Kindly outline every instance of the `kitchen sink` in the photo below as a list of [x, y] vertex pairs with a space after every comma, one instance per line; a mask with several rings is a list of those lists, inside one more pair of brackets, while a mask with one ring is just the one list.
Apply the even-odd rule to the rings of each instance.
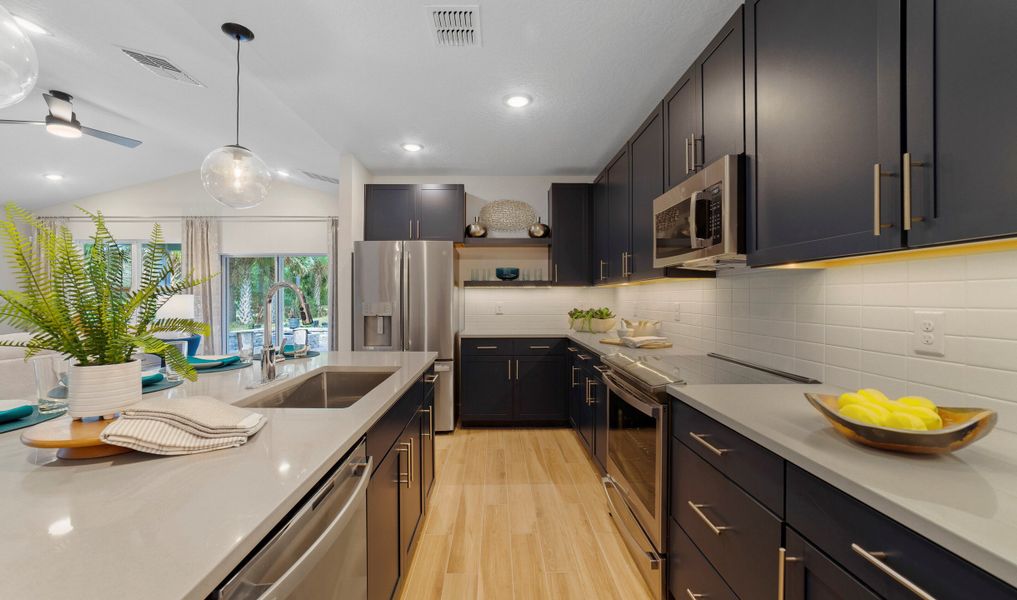
[[394, 373], [393, 371], [328, 371], [317, 374], [298, 385], [276, 393], [239, 402], [236, 406], [256, 408], [346, 408], [354, 404]]

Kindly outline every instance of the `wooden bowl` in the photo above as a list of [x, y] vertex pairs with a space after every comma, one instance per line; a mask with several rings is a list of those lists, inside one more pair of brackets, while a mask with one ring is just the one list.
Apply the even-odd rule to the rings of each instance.
[[833, 425], [834, 429], [848, 439], [861, 444], [885, 450], [917, 454], [945, 454], [964, 448], [988, 434], [997, 423], [997, 412], [988, 409], [949, 407], [937, 407], [944, 424], [942, 429], [931, 431], [914, 431], [871, 425], [841, 415], [838, 411], [838, 397], [834, 395], [806, 393], [806, 398]]

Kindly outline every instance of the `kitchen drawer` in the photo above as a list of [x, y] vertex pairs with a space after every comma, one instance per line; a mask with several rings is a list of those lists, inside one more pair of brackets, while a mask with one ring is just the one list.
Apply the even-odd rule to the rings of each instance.
[[513, 352], [513, 340], [505, 338], [466, 338], [461, 340], [461, 354], [465, 356], [506, 355], [511, 355]]
[[784, 461], [778, 456], [709, 417], [681, 402], [676, 402], [672, 414], [672, 434], [732, 480], [778, 516], [782, 516], [784, 512]]
[[781, 521], [689, 448], [679, 442], [672, 442], [675, 448], [672, 457], [677, 470], [672, 480], [672, 511], [678, 523], [741, 600], [772, 599], [776, 593], [778, 580], [778, 553], [781, 543]]
[[421, 378], [371, 427], [366, 436], [366, 452], [369, 457], [373, 457], [375, 469], [381, 464], [386, 454], [402, 433], [407, 424], [413, 417], [422, 404], [424, 397], [424, 386], [423, 379]]
[[563, 338], [524, 338], [513, 340], [514, 355], [525, 356], [563, 355], [566, 351], [567, 341]]
[[669, 523], [670, 530], [668, 559], [669, 569], [669, 588], [671, 597], [680, 600], [707, 598], [711, 600], [739, 600], [694, 544], [674, 520], [670, 518]]
[[[883, 597], [890, 599], [913, 600], [917, 595], [889, 574], [890, 569], [934, 598], [943, 599], [963, 598], [980, 599], [1017, 597], [1016, 590], [925, 538], [800, 469], [789, 464], [788, 475], [787, 519], [789, 523], [814, 545]], [[863, 552], [875, 554], [875, 558], [864, 558]], [[935, 490], [915, 490], [922, 493], [935, 494]]]

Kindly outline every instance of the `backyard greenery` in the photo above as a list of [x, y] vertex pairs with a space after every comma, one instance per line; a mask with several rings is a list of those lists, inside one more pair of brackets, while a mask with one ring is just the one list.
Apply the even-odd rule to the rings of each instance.
[[[51, 350], [74, 359], [79, 366], [127, 363], [137, 351], [163, 356], [173, 369], [193, 381], [197, 374], [187, 360], [175, 347], [155, 337], [158, 333], [181, 332], [208, 335], [208, 324], [188, 319], [156, 319], [156, 313], [169, 297], [204, 283], [207, 279], [195, 279], [191, 273], [181, 277], [179, 258], [167, 253], [159, 224], [155, 225], [143, 253], [139, 288], [133, 291], [124, 285], [126, 272], [130, 267], [130, 255], [111, 235], [101, 214], [82, 210], [93, 221], [95, 232], [86, 250], [77, 247], [67, 227], [54, 228], [14, 204], [7, 204], [0, 229], [8, 262], [17, 279], [19, 290], [0, 290], [0, 322], [33, 334], [27, 342], [0, 341], [1, 346], [25, 347], [27, 358], [43, 350]], [[31, 230], [37, 240], [38, 252], [33, 248], [32, 237], [23, 232], [24, 225]]]

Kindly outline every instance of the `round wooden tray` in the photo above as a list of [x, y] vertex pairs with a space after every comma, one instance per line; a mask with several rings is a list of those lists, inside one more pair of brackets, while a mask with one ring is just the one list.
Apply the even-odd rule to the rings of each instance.
[[101, 419], [82, 421], [65, 416], [60, 418], [45, 422], [25, 429], [21, 435], [22, 444], [37, 448], [58, 449], [57, 456], [62, 459], [86, 459], [112, 456], [133, 451], [129, 448], [106, 444], [98, 438], [110, 421]]

